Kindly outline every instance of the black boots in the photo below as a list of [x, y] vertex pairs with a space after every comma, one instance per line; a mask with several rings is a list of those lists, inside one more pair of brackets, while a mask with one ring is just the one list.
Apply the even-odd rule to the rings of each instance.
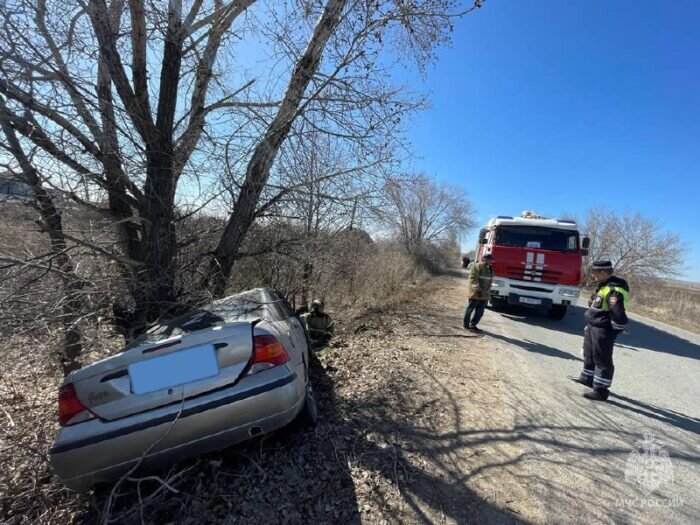
[[606, 401], [608, 398], [609, 392], [607, 389], [601, 390], [603, 389], [596, 389], [592, 391], [584, 393], [583, 396], [588, 399], [596, 401]]
[[590, 388], [594, 387], [593, 386], [593, 378], [587, 379], [589, 378], [585, 378], [582, 376], [567, 376], [568, 379], [574, 382], [581, 384]]
[[[596, 388], [591, 391], [584, 393], [583, 396], [588, 399], [598, 401], [606, 401], [609, 394], [609, 390], [605, 389], [600, 389]], [[568, 379], [579, 384], [581, 384], [590, 388], [593, 388], [593, 377], [587, 378], [582, 375], [580, 376], [567, 376]]]

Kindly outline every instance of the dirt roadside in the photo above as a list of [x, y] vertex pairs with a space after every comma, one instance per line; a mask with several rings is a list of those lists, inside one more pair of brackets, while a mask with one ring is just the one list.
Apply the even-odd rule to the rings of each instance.
[[399, 307], [371, 315], [355, 329], [360, 334], [323, 352], [320, 359], [335, 383], [335, 404], [343, 417], [355, 423], [352, 452], [347, 457], [363, 522], [410, 523], [421, 522], [442, 523], [543, 521], [536, 504], [530, 500], [525, 482], [503, 468], [520, 456], [515, 446], [503, 440], [494, 443], [489, 437], [494, 429], [513, 428], [513, 416], [501, 401], [500, 385], [493, 361], [496, 345], [488, 337], [478, 338], [462, 329], [463, 306], [466, 300], [466, 280], [452, 276], [438, 279], [429, 293]]

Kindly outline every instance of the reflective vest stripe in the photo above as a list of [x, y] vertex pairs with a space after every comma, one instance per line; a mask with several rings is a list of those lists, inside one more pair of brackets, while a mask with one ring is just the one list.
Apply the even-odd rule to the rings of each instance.
[[615, 291], [621, 294], [623, 298], [625, 307], [629, 297], [629, 293], [623, 288], [615, 286], [612, 287], [608, 286], [603, 286], [596, 294], [603, 298], [602, 311], [609, 311], [608, 296], [614, 291]]

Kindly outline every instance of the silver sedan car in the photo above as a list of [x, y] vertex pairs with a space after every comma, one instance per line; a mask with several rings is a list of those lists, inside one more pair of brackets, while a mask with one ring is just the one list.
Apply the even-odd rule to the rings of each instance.
[[67, 486], [76, 490], [86, 490], [96, 483], [113, 481], [136, 467], [148, 469], [237, 443], [282, 427], [299, 417], [312, 424], [316, 421], [317, 411], [308, 374], [309, 352], [308, 340], [303, 326], [287, 302], [273, 289], [256, 289], [223, 299], [182, 317], [156, 325], [140, 340], [121, 353], [71, 373], [65, 379], [59, 392], [59, 416], [61, 428], [50, 452], [52, 467]]

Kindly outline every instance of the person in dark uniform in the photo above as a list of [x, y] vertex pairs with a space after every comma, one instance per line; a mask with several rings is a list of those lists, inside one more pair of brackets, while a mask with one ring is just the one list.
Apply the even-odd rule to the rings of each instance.
[[593, 278], [597, 281], [597, 286], [589, 302], [589, 307], [585, 314], [587, 324], [584, 330], [584, 360], [583, 369], [579, 377], [569, 376], [571, 380], [594, 389], [584, 394], [587, 399], [605, 401], [608, 397], [614, 371], [612, 354], [616, 337], [625, 330], [628, 320], [625, 309], [629, 298], [629, 287], [626, 281], [613, 275], [613, 266], [609, 260], [598, 260], [593, 263], [591, 271]]
[[324, 310], [324, 302], [319, 299], [315, 299], [312, 303], [309, 312], [301, 315], [301, 319], [308, 334], [313, 348], [319, 348], [325, 346], [334, 334], [334, 322], [330, 316]]

